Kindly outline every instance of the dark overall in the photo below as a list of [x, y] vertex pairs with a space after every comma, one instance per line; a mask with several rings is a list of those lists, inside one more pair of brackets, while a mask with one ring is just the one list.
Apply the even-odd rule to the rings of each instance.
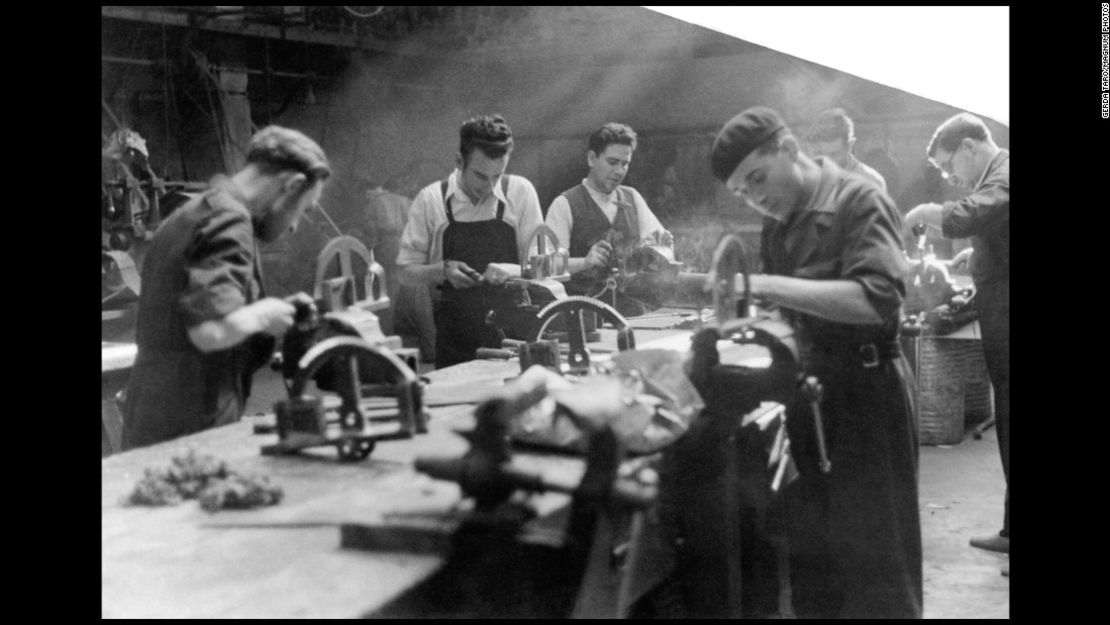
[[[214, 190], [193, 197], [161, 224], [144, 260], [136, 333], [138, 351], [125, 397], [123, 416], [123, 449], [149, 445], [239, 420], [245, 407], [252, 374], [273, 355], [274, 338], [256, 334], [233, 348], [203, 354], [188, 338], [188, 329], [202, 319], [217, 319], [240, 305], [248, 304], [262, 298], [262, 282], [250, 216], [245, 207], [217, 184]], [[197, 284], [207, 285], [200, 291]]]
[[[591, 196], [584, 185], [580, 184], [562, 193], [570, 207], [573, 222], [570, 237], [569, 253], [571, 258], [582, 258], [588, 255], [593, 245], [602, 240], [608, 240], [615, 246], [608, 266], [591, 268], [573, 275], [565, 286], [568, 294], [594, 296], [605, 288], [606, 279], [611, 268], [617, 267], [630, 250], [636, 247], [640, 239], [638, 215], [630, 192], [623, 187], [618, 187], [616, 201], [618, 209], [613, 221], [609, 221], [602, 209]], [[622, 314], [633, 316], [644, 313], [643, 306], [618, 293], [617, 308]], [[606, 295], [606, 303], [610, 303]]]
[[897, 344], [899, 309], [904, 293], [905, 262], [901, 242], [901, 219], [889, 197], [872, 184], [824, 163], [822, 177], [809, 208], [783, 222], [765, 219], [761, 253], [765, 273], [821, 280], [851, 280], [859, 282], [884, 323], [877, 325], [854, 325], [833, 322], [795, 311], [783, 311], [794, 325], [805, 372], [818, 378], [824, 389], [821, 408], [831, 472], [825, 475], [820, 469], [811, 404], [800, 398], [788, 407], [786, 423], [800, 477], [783, 492], [790, 540], [793, 604], [799, 618], [921, 618], [923, 590], [922, 549], [917, 493], [918, 447], [911, 374]]
[[[507, 290], [483, 285], [459, 290], [446, 281], [441, 285], [442, 295], [434, 307], [436, 331], [436, 369], [475, 359], [475, 350], [480, 347], [500, 347], [500, 340], [494, 328], [485, 323], [486, 316], [507, 294]], [[470, 222], [459, 222], [454, 219], [450, 199], [447, 195], [447, 181], [442, 181], [441, 187], [448, 224], [443, 233], [443, 257], [445, 262], [449, 260], [462, 261], [479, 273], [483, 273], [489, 263], [520, 263], [516, 240], [517, 230], [503, 220], [505, 202], [499, 199], [494, 219]], [[507, 192], [508, 176], [502, 176], [502, 193]]]
[[986, 367], [994, 390], [994, 409], [1000, 453], [1007, 486], [1003, 527], [999, 535], [1009, 538], [1009, 439], [1010, 391], [1009, 352], [1009, 255], [1009, 150], [1003, 148], [989, 163], [982, 182], [967, 196], [953, 203], [945, 203], [943, 235], [949, 238], [970, 238], [974, 250], [970, 262], [970, 270], [977, 292], [975, 299], [978, 312]]

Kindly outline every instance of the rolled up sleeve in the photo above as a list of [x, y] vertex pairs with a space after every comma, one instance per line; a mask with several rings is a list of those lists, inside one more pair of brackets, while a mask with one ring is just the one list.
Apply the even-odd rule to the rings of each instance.
[[844, 278], [858, 282], [863, 288], [867, 298], [879, 316], [885, 320], [896, 316], [906, 293], [905, 278], [909, 269], [902, 245], [900, 217], [888, 199], [876, 190], [864, 190], [859, 201], [850, 203], [851, 215], [844, 238], [845, 246], [841, 258]]
[[573, 226], [573, 216], [568, 202], [563, 195], [559, 195], [554, 199], [549, 207], [545, 220], [546, 225], [552, 229], [559, 241], [560, 246], [565, 248], [570, 249], [570, 237]]
[[439, 261], [432, 258], [432, 245], [436, 234], [435, 227], [430, 218], [433, 207], [432, 191], [438, 190], [438, 186], [434, 189], [427, 188], [420, 192], [414, 200], [409, 212], [409, 216], [402, 234], [396, 263], [400, 266], [409, 265], [428, 264]]
[[537, 246], [534, 242], [530, 244], [530, 238], [537, 226], [544, 223], [544, 219], [540, 206], [537, 193], [531, 182], [524, 178], [515, 176], [511, 179], [518, 182], [515, 189], [509, 189], [513, 196], [510, 200], [520, 210], [517, 228], [517, 249], [521, 256], [525, 258], [537, 253]]
[[248, 213], [230, 210], [214, 210], [197, 224], [193, 244], [186, 252], [187, 287], [178, 300], [188, 325], [193, 326], [206, 321], [220, 319], [247, 303], [253, 278], [254, 242], [252, 225]]

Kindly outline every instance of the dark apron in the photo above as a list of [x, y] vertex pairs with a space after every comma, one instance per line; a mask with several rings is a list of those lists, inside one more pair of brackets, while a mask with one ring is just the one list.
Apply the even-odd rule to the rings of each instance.
[[[486, 316], [506, 294], [506, 290], [482, 285], [458, 290], [445, 281], [441, 286], [442, 295], [434, 308], [436, 331], [436, 354], [435, 365], [437, 369], [474, 359], [478, 347], [500, 347], [500, 339], [495, 329], [485, 323]], [[504, 201], [498, 200], [496, 216], [489, 220], [470, 222], [459, 222], [454, 219], [450, 199], [446, 195], [447, 184], [445, 180], [441, 185], [448, 225], [443, 232], [443, 257], [445, 262], [449, 260], [462, 261], [481, 274], [489, 263], [519, 263], [515, 228], [502, 220], [505, 208]], [[507, 179], [503, 177], [503, 192], [507, 187]]]

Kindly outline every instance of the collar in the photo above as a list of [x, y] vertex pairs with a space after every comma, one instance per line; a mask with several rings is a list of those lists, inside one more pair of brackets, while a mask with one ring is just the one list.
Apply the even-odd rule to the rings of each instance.
[[227, 193], [238, 202], [246, 206], [246, 199], [241, 189], [227, 176], [223, 174], [217, 174], [210, 179], [209, 184], [209, 188]]
[[996, 170], [1009, 155], [1009, 151], [1001, 147], [996, 154], [984, 169], [983, 173], [973, 189], [977, 189], [982, 186], [989, 174]]
[[616, 189], [610, 193], [605, 193], [595, 188], [592, 184], [588, 182], [588, 178], [583, 178], [581, 182], [588, 192], [597, 199], [605, 200], [607, 202], [615, 199]]
[[[461, 173], [457, 167], [448, 177], [447, 197], [453, 196], [468, 203], [473, 204], [468, 196], [461, 189], [457, 184], [458, 178]], [[507, 205], [508, 203], [507, 199], [502, 191], [502, 183], [500, 179], [494, 186], [492, 194], [494, 198], [501, 201]], [[502, 175], [506, 177], [510, 175], [506, 173]]]
[[829, 159], [824, 157], [817, 157], [813, 159], [821, 167], [821, 174], [816, 186], [806, 205], [795, 214], [803, 214], [809, 212], [818, 212], [835, 213], [836, 209], [834, 192], [836, 179], [843, 171]]

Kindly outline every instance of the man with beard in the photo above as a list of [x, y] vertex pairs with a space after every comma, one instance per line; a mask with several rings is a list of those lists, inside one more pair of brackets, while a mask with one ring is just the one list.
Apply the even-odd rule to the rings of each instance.
[[245, 406], [253, 373], [268, 362], [274, 350], [274, 337], [283, 335], [293, 324], [294, 307], [290, 300], [313, 301], [302, 292], [287, 300], [264, 296], [256, 241], [272, 242], [295, 229], [304, 211], [319, 200], [324, 182], [331, 175], [328, 161], [321, 147], [299, 131], [270, 125], [252, 137], [244, 168], [232, 176], [216, 176], [207, 191], [192, 196], [159, 226], [144, 259], [136, 331], [137, 355], [124, 400], [122, 444], [124, 449], [145, 446], [240, 420]]

